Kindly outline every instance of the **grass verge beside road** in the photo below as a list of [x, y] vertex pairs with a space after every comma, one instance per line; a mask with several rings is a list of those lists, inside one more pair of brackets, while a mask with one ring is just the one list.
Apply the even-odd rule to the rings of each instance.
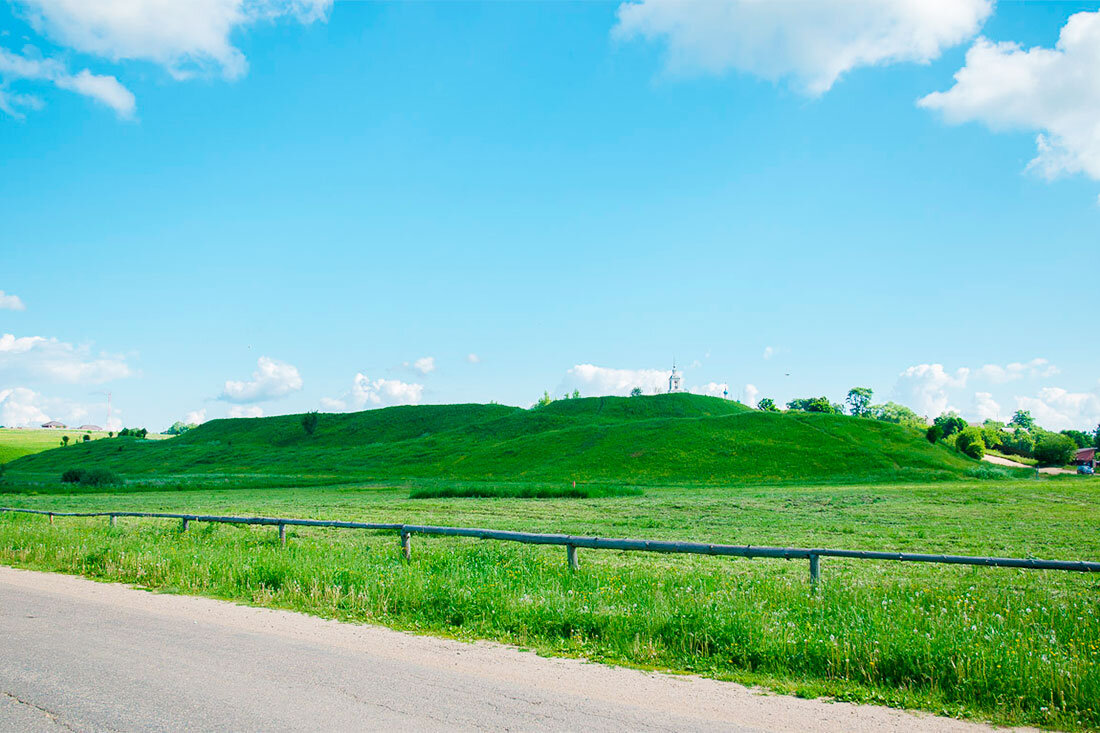
[[[1100, 628], [1096, 577], [1065, 573], [824, 560], [820, 592], [810, 593], [806, 563], [582, 551], [580, 573], [568, 573], [563, 550], [463, 540], [414, 537], [412, 563], [401, 562], [396, 536], [337, 530], [291, 529], [289, 547], [281, 549], [274, 529], [197, 525], [184, 534], [175, 523], [124, 519], [112, 530], [105, 521], [0, 515], [0, 562], [298, 610], [334, 618], [463, 637], [495, 639], [554, 653], [768, 684], [784, 691], [865, 701], [1073, 729], [1100, 726]], [[897, 486], [647, 489], [645, 495], [584, 499], [408, 499], [408, 486], [53, 496], [0, 495], [0, 503], [58, 510], [177, 511], [393, 521], [664, 539], [1087, 559], [1100, 559], [1099, 506], [1093, 482], [1066, 479]]]

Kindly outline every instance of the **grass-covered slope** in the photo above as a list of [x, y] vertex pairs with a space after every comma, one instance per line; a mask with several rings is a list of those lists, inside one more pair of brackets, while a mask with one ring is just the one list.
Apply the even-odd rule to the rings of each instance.
[[477, 480], [591, 481], [633, 483], [733, 483], [782, 480], [843, 481], [949, 478], [971, 474], [979, 464], [941, 446], [931, 445], [916, 432], [893, 424], [833, 415], [759, 412], [730, 401], [688, 393], [632, 398], [605, 397], [558, 401], [535, 411], [497, 405], [406, 406], [356, 413], [322, 415], [314, 435], [306, 435], [299, 416], [213, 420], [169, 442], [113, 439], [49, 451], [12, 462], [6, 467], [12, 479], [46, 480], [71, 467], [111, 469], [129, 479], [158, 479], [170, 476], [201, 478], [247, 476], [296, 481], [425, 478]]

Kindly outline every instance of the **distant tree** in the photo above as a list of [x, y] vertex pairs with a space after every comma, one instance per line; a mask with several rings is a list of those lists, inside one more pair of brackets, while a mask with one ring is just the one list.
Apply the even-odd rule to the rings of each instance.
[[87, 442], [91, 441], [92, 438], [91, 438], [90, 434], [84, 434], [82, 438], [83, 442]]
[[573, 399], [579, 399], [581, 396], [579, 389], [574, 389], [574, 390], [571, 395], [572, 400]]
[[797, 398], [787, 403], [788, 409], [796, 411], [826, 413], [831, 414], [838, 411], [836, 406], [829, 402], [828, 398], [822, 397], [813, 397], [809, 398]]
[[172, 435], [179, 435], [193, 428], [197, 427], [197, 425], [193, 423], [187, 424], [180, 421], [175, 421], [163, 434]]
[[873, 405], [868, 408], [868, 415], [875, 420], [903, 425], [924, 430], [927, 426], [927, 420], [906, 406], [893, 402], [888, 402], [880, 405]]
[[1018, 428], [1011, 434], [1005, 433], [1001, 449], [1004, 452], [1013, 455], [1017, 455], [1029, 458], [1033, 456], [1035, 439], [1025, 430]]
[[639, 387], [634, 387], [630, 392], [630, 397], [638, 397], [643, 396], [643, 390]]
[[302, 416], [301, 423], [303, 429], [307, 435], [312, 436], [317, 428], [319, 420], [319, 414], [316, 410], [308, 412]]
[[928, 427], [926, 434], [926, 438], [930, 443], [934, 444], [943, 439], [943, 428], [939, 425], [933, 425]]
[[859, 417], [867, 416], [873, 393], [872, 389], [865, 387], [854, 387], [847, 393], [846, 402], [849, 407], [849, 411], [851, 415]]
[[1010, 426], [1018, 427], [1025, 430], [1031, 430], [1035, 425], [1034, 419], [1028, 410], [1017, 410], [1009, 423]]
[[966, 427], [956, 435], [955, 445], [956, 449], [971, 457], [979, 460], [984, 456], [986, 447], [983, 439], [981, 430], [976, 427]]
[[1004, 428], [1004, 424], [995, 420], [987, 419], [982, 426], [982, 435], [987, 448], [998, 449], [1003, 447], [1005, 439], [1008, 435]]
[[109, 431], [108, 435], [110, 439], [111, 438], [115, 437], [115, 433], [113, 431]]
[[1082, 431], [1078, 430], [1069, 429], [1060, 431], [1060, 433], [1074, 441], [1078, 449], [1089, 447], [1091, 445], [1093, 436]]
[[66, 435], [65, 435], [63, 436], [62, 437], [61, 442], [63, 446], [67, 446], [68, 445], [70, 441], [70, 437]]
[[1054, 433], [1045, 433], [1037, 440], [1034, 450], [1034, 456], [1042, 466], [1062, 466], [1072, 462], [1077, 449], [1076, 444], [1067, 436]]
[[756, 406], [758, 410], [766, 412], [778, 412], [779, 409], [772, 398], [763, 398], [758, 402]]
[[943, 432], [943, 437], [947, 438], [954, 434], [959, 433], [967, 427], [968, 423], [956, 413], [952, 412], [948, 413], [945, 412], [934, 420], [934, 424], [940, 426]]
[[542, 395], [533, 406], [535, 408], [539, 408], [544, 407], [552, 403], [552, 399], [548, 391], [544, 391], [543, 397]]

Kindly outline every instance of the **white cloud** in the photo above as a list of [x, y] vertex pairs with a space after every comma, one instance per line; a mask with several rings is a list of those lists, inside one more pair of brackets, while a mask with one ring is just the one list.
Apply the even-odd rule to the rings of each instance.
[[434, 357], [427, 356], [416, 360], [412, 365], [413, 369], [424, 375], [425, 375], [435, 370], [435, 362]]
[[182, 422], [187, 425], [198, 425], [207, 421], [206, 412], [206, 408], [188, 412], [183, 418]]
[[958, 411], [952, 407], [947, 393], [947, 389], [965, 387], [970, 373], [968, 368], [960, 368], [953, 374], [947, 372], [941, 364], [922, 364], [909, 367], [901, 373], [895, 386], [895, 399], [922, 414], [934, 417], [948, 411]]
[[17, 427], [36, 426], [51, 420], [50, 416], [43, 410], [39, 403], [40, 395], [29, 389], [18, 387], [0, 390], [0, 424], [9, 427]]
[[295, 366], [266, 357], [260, 357], [257, 362], [258, 366], [250, 381], [226, 381], [220, 399], [229, 402], [244, 404], [264, 401], [283, 397], [302, 388], [304, 382]]
[[[113, 76], [92, 74], [87, 68], [73, 75], [63, 63], [55, 59], [46, 59], [13, 53], [0, 47], [0, 79], [3, 87], [16, 80], [33, 80], [50, 82], [59, 88], [75, 92], [94, 99], [113, 109], [120, 118], [132, 118], [136, 106], [134, 95]], [[0, 109], [19, 119], [25, 115], [19, 110], [20, 106], [34, 108], [42, 106], [40, 99], [23, 95], [4, 95], [0, 101]]]
[[762, 358], [769, 361], [775, 353], [775, 349], [771, 346], [766, 346], [763, 351]]
[[350, 409], [359, 410], [398, 405], [419, 404], [423, 397], [424, 385], [381, 378], [372, 380], [366, 374], [356, 373], [351, 390], [339, 398], [322, 398], [321, 405], [327, 409], [335, 411], [341, 411]]
[[106, 402], [92, 405], [54, 397], [50, 397], [25, 387], [0, 388], [0, 425], [11, 427], [37, 427], [50, 420], [59, 420], [73, 427], [89, 422], [100, 422], [89, 418], [91, 414], [102, 415], [106, 412]]
[[596, 396], [605, 395], [628, 395], [634, 387], [639, 387], [645, 394], [667, 391], [670, 372], [666, 370], [650, 369], [621, 369], [602, 367], [590, 364], [579, 364], [568, 370], [562, 383], [556, 392], [569, 391], [580, 389], [584, 394]]
[[242, 52], [233, 45], [232, 37], [246, 27], [261, 21], [270, 21], [290, 16], [305, 24], [326, 19], [333, 0], [146, 0], [16, 0], [25, 8], [34, 27], [56, 42], [82, 52], [96, 55], [116, 62], [122, 60], [144, 60], [161, 65], [176, 79], [186, 78], [198, 72], [217, 70], [226, 79], [237, 79], [247, 71], [247, 62]]
[[477, 354], [473, 353], [469, 353], [466, 358], [467, 362], [471, 364], [476, 364], [480, 363], [481, 359]]
[[985, 378], [995, 383], [1003, 383], [1027, 377], [1033, 378], [1054, 376], [1061, 372], [1059, 368], [1053, 365], [1047, 360], [1043, 358], [1037, 358], [1025, 363], [1015, 362], [1004, 366], [987, 364], [976, 370], [975, 376]]
[[1015, 398], [1018, 409], [1028, 410], [1040, 425], [1051, 430], [1076, 429], [1091, 429], [1100, 422], [1100, 392], [1082, 392], [1074, 393], [1058, 387], [1047, 387], [1040, 390], [1036, 397], [1023, 397], [1019, 396]]
[[974, 396], [974, 406], [973, 413], [979, 421], [992, 420], [1006, 422], [1006, 418], [1002, 414], [1000, 405], [994, 400], [993, 395], [989, 392], [976, 392]]
[[0, 334], [0, 374], [19, 374], [34, 378], [44, 377], [55, 380], [76, 383], [100, 383], [134, 375], [124, 357], [104, 354], [93, 356], [87, 346], [77, 346], [51, 338], [34, 336], [17, 338], [12, 334]]
[[233, 405], [229, 407], [227, 415], [231, 418], [255, 418], [263, 416], [263, 408], [255, 405]]
[[955, 84], [948, 91], [931, 93], [919, 101], [920, 106], [941, 111], [949, 123], [980, 122], [995, 130], [1037, 130], [1037, 155], [1028, 166], [1049, 178], [1082, 172], [1094, 180], [1100, 180], [1100, 18], [1099, 12], [1079, 12], [1069, 17], [1054, 49], [1035, 47], [1026, 50], [1014, 43], [995, 43], [982, 37], [967, 52], [965, 65], [955, 75]]
[[0, 290], [0, 310], [8, 310], [21, 311], [25, 310], [25, 306], [21, 299], [17, 295], [11, 294], [7, 294], [2, 290]]
[[719, 397], [725, 396], [729, 389], [728, 383], [717, 383], [712, 381], [704, 385], [691, 387], [689, 391], [695, 394], [705, 395]]
[[756, 406], [760, 392], [756, 386], [750, 383], [745, 385], [744, 392], [745, 404], [751, 406]]
[[665, 39], [668, 67], [675, 73], [718, 73], [734, 69], [772, 80], [791, 78], [804, 93], [816, 96], [828, 91], [842, 74], [858, 67], [904, 62], [926, 63], [938, 57], [944, 49], [971, 39], [992, 10], [991, 0], [815, 0], [811, 2], [761, 2], [757, 0], [642, 0], [620, 4], [614, 35], [619, 38]]

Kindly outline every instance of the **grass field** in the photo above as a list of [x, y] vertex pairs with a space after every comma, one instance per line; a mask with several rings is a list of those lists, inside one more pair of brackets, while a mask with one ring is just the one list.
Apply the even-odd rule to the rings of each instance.
[[[415, 537], [411, 563], [401, 562], [396, 537], [356, 531], [292, 529], [288, 548], [279, 548], [275, 529], [196, 525], [184, 535], [174, 523], [124, 519], [112, 530], [103, 519], [59, 519], [51, 527], [43, 517], [0, 515], [0, 562], [292, 609], [335, 618], [466, 638], [496, 639], [548, 652], [765, 684], [789, 692], [922, 708], [947, 714], [1070, 729], [1100, 727], [1100, 586], [1097, 578], [1073, 573], [824, 560], [820, 592], [810, 592], [806, 563], [582, 551], [580, 572], [568, 573], [563, 550], [467, 540]], [[439, 484], [405, 481], [363, 486], [0, 496], [2, 504], [61, 510], [121, 509], [296, 516], [472, 526], [597, 535], [759, 544], [1100, 560], [1100, 481], [1069, 476], [1026, 480], [818, 486], [775, 485], [647, 487], [642, 495], [589, 498], [410, 498], [410, 492]]]
[[[107, 431], [84, 431], [72, 429], [22, 429], [0, 428], [0, 464], [12, 461], [23, 456], [30, 455], [57, 448], [65, 435], [69, 436], [72, 447], [86, 435], [90, 435], [93, 441], [109, 437]], [[168, 438], [168, 436], [150, 434], [147, 438], [152, 440]]]

